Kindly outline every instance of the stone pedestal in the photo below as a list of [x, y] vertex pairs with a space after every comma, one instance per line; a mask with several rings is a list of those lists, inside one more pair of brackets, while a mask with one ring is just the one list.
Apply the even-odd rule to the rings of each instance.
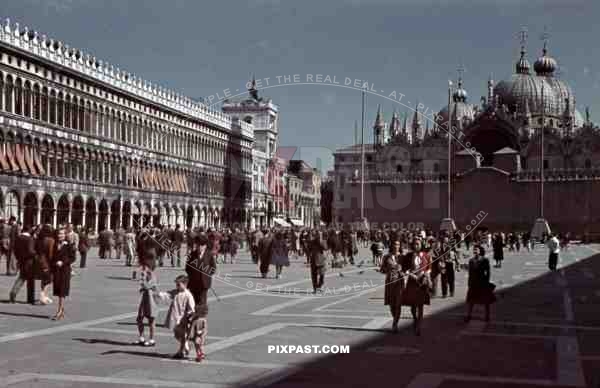
[[446, 231], [452, 236], [456, 230], [456, 226], [454, 220], [451, 218], [444, 218], [441, 222], [440, 227], [440, 231]]
[[543, 218], [540, 218], [536, 219], [531, 232], [531, 239], [538, 242], [542, 240], [542, 237], [545, 233], [548, 237], [551, 232], [550, 228], [547, 221]]

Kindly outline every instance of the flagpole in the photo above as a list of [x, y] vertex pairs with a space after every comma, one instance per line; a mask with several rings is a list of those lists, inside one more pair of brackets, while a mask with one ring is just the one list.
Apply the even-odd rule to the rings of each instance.
[[540, 218], [544, 219], [544, 134], [545, 122], [544, 89], [544, 84], [542, 83], [541, 89], [542, 111], [542, 122], [540, 140], [541, 145], [540, 146]]
[[362, 106], [361, 113], [361, 222], [363, 222], [365, 217], [364, 212], [364, 197], [365, 165], [365, 149], [364, 138], [365, 116], [365, 102], [366, 96], [364, 88], [361, 93]]
[[451, 181], [452, 173], [451, 158], [452, 148], [451, 150], [452, 142], [452, 114], [451, 107], [452, 87], [452, 83], [453, 82], [449, 81], [448, 90], [448, 172], [447, 199], [448, 203], [447, 208], [447, 218], [450, 219], [452, 218], [451, 206], [452, 202], [451, 195]]

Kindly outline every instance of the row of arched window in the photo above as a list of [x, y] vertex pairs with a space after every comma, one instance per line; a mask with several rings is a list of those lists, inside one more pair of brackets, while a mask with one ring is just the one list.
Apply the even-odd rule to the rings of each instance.
[[196, 172], [186, 169], [179, 169], [155, 163], [148, 163], [111, 154], [92, 151], [68, 145], [44, 142], [29, 137], [24, 141], [22, 137], [9, 133], [8, 135], [0, 134], [0, 167], [8, 172], [29, 175], [40, 175], [96, 184], [104, 184], [124, 186], [131, 188], [156, 190], [161, 191], [188, 192], [196, 194], [225, 196], [225, 184], [241, 199], [250, 199], [250, 183], [237, 177], [225, 177], [218, 173]]
[[71, 129], [83, 131], [101, 137], [150, 150], [196, 161], [220, 165], [226, 164], [228, 153], [237, 153], [241, 168], [247, 171], [251, 169], [251, 154], [249, 150], [244, 153], [239, 145], [229, 146], [222, 140], [209, 139], [201, 135], [190, 135], [154, 122], [124, 113], [107, 106], [49, 88], [12, 75], [0, 73], [0, 110]]

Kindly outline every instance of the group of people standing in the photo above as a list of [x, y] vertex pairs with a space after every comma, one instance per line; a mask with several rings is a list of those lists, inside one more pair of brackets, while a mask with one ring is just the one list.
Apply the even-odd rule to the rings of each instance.
[[[81, 239], [71, 224], [61, 225], [55, 229], [49, 225], [39, 225], [35, 227], [23, 227], [12, 219], [6, 224], [0, 220], [0, 225], [4, 231], [7, 226], [11, 226], [11, 235], [9, 244], [4, 244], [3, 248], [8, 245], [10, 250], [9, 254], [14, 255], [18, 273], [9, 273], [16, 278], [9, 294], [9, 302], [14, 303], [23, 285], [27, 283], [27, 299], [30, 304], [35, 304], [35, 280], [41, 280], [40, 303], [49, 304], [54, 302], [49, 295], [49, 289], [52, 284], [52, 295], [58, 298], [57, 312], [51, 319], [60, 321], [65, 315], [64, 301], [70, 292], [70, 284], [73, 271], [72, 266], [76, 259], [76, 251], [87, 253], [86, 238]], [[10, 269], [10, 261], [6, 266]]]
[[[388, 253], [382, 257], [380, 271], [385, 274], [384, 304], [389, 306], [393, 320], [392, 325], [392, 331], [397, 332], [402, 306], [409, 306], [413, 319], [413, 329], [416, 335], [420, 335], [425, 305], [430, 305], [431, 297], [436, 295], [438, 278], [442, 281], [442, 297], [454, 296], [455, 282], [455, 273], [460, 271], [460, 263], [456, 245], [452, 245], [449, 235], [438, 239], [431, 236], [425, 239], [418, 233], [400, 232], [392, 238]], [[485, 321], [490, 320], [490, 305], [495, 302], [494, 290], [495, 286], [490, 282], [490, 266], [483, 247], [478, 244], [473, 247], [473, 255], [468, 264], [468, 288], [466, 301], [468, 308], [465, 320], [470, 321], [474, 306], [480, 304], [485, 306]]]

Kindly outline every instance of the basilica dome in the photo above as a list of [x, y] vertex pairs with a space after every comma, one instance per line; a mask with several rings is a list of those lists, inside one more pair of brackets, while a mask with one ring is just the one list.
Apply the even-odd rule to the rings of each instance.
[[[452, 96], [453, 101], [452, 108], [452, 117], [453, 123], [461, 121], [465, 118], [469, 120], [473, 120], [475, 116], [475, 111], [473, 105], [467, 103], [468, 93], [463, 87], [461, 78], [459, 78], [457, 87]], [[437, 124], [442, 125], [448, 121], [448, 106], [444, 106], [437, 114], [442, 117], [438, 119]]]
[[519, 73], [514, 75], [508, 80], [500, 81], [494, 88], [494, 95], [499, 97], [499, 103], [507, 105], [511, 112], [524, 112], [526, 105], [532, 115], [541, 115], [543, 108], [545, 114], [558, 116], [563, 114], [564, 108], [564, 102], [562, 105], [553, 85], [544, 78], [528, 74]]

